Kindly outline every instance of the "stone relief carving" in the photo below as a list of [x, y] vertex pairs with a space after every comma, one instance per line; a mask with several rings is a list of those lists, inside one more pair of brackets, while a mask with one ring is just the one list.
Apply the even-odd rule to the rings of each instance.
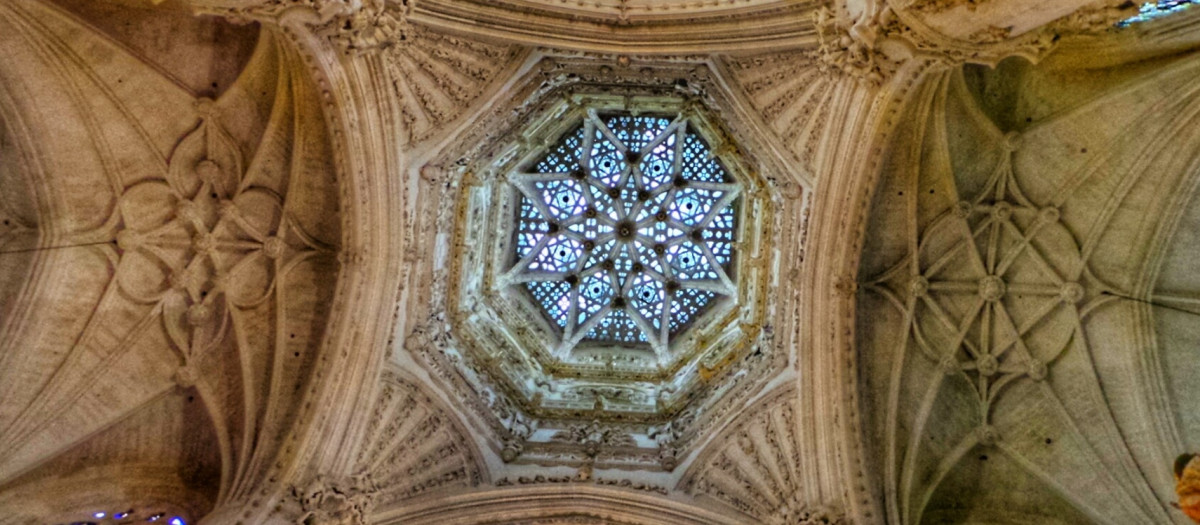
[[354, 470], [370, 477], [376, 503], [382, 507], [391, 507], [427, 492], [476, 487], [484, 483], [487, 472], [465, 429], [452, 419], [456, 417], [414, 381], [405, 378], [393, 369], [387, 369], [381, 381], [381, 389], [372, 412], [372, 418]]
[[628, 434], [612, 428], [607, 428], [600, 425], [599, 421], [593, 421], [589, 423], [572, 425], [554, 434], [551, 440], [575, 444], [581, 446], [583, 451], [590, 457], [596, 456], [600, 451], [601, 447], [628, 447], [634, 444], [633, 438]]
[[877, 34], [880, 28], [874, 23], [853, 23], [844, 17], [839, 17], [832, 9], [822, 6], [814, 11], [813, 15], [818, 41], [818, 47], [815, 53], [817, 69], [823, 73], [836, 72], [848, 75], [859, 80], [872, 87], [879, 87], [885, 79], [885, 75], [893, 72], [896, 66], [893, 60], [880, 53], [876, 46]]
[[317, 31], [327, 36], [346, 52], [359, 54], [376, 50], [405, 45], [411, 29], [407, 20], [410, 0], [370, 0], [361, 8], [338, 16], [321, 26]]
[[801, 451], [797, 449], [794, 390], [785, 389], [757, 402], [745, 415], [735, 420], [696, 460], [680, 482], [679, 488], [692, 495], [710, 498], [732, 507], [764, 523], [781, 525], [798, 523], [809, 524], [844, 524], [841, 513], [831, 508], [818, 507], [803, 500], [802, 473], [800, 463]]
[[647, 492], [664, 496], [670, 493], [666, 487], [650, 483], [628, 479], [596, 478], [592, 474], [591, 466], [584, 465], [574, 476], [551, 476], [541, 475], [509, 477], [502, 477], [495, 482], [495, 486], [501, 487], [519, 485], [561, 484], [574, 483], [588, 483]]
[[369, 522], [369, 518], [378, 490], [369, 476], [356, 476], [340, 480], [332, 480], [319, 476], [303, 487], [293, 487], [279, 512], [296, 516], [292, 521], [298, 525], [364, 525]]
[[1136, 13], [1136, 3], [1111, 1], [1080, 8], [1063, 17], [1021, 34], [1012, 34], [1013, 27], [987, 26], [961, 38], [942, 34], [927, 23], [926, 16], [960, 5], [972, 6], [975, 0], [931, 0], [906, 4], [881, 0], [867, 3], [863, 12], [853, 19], [843, 11], [821, 6], [813, 12], [819, 48], [813, 53], [819, 70], [847, 75], [873, 88], [881, 87], [905, 63], [915, 59], [934, 62], [941, 69], [967, 63], [993, 65], [1010, 56], [1021, 56], [1036, 62], [1049, 53], [1064, 36], [1112, 31], [1115, 23]]
[[351, 56], [370, 55], [376, 57], [386, 78], [382, 83], [392, 86], [405, 145], [427, 138], [461, 115], [505, 72], [511, 72], [524, 56], [524, 49], [515, 45], [500, 44], [477, 39], [432, 31], [409, 23], [410, 0], [269, 0], [265, 3], [248, 7], [200, 7], [201, 12], [217, 14], [237, 20], [260, 20], [277, 24], [286, 13], [304, 12], [312, 15], [298, 18], [312, 25], [312, 31], [326, 38], [338, 49]]

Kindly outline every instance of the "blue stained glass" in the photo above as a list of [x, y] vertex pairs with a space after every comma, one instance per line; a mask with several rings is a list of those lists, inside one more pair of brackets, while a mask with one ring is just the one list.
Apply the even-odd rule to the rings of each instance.
[[[515, 273], [535, 273], [519, 280], [559, 330], [565, 342], [595, 341], [628, 344], [649, 343], [662, 348], [721, 295], [733, 295], [733, 276], [728, 273], [735, 248], [737, 185], [686, 120], [659, 116], [609, 115], [589, 118], [565, 135], [532, 164], [532, 173], [515, 173], [512, 180], [522, 193], [517, 216]], [[584, 152], [584, 138], [591, 135], [591, 150]]]
[[688, 134], [685, 138], [682, 159], [682, 177], [687, 180], [705, 182], [726, 182], [728, 175], [716, 160], [709, 158], [709, 150], [700, 137], [694, 134]]
[[637, 326], [624, 310], [612, 310], [589, 331], [586, 339], [597, 340], [612, 340], [627, 343], [646, 342], [647, 340], [644, 333]]
[[535, 183], [535, 187], [542, 192], [544, 202], [547, 206], [552, 217], [562, 220], [567, 219], [582, 212], [587, 204], [583, 192], [583, 188], [578, 181], [571, 180], [556, 180], [558, 181], [541, 182]]
[[580, 283], [577, 308], [579, 313], [576, 322], [580, 325], [585, 324], [587, 320], [599, 312], [606, 306], [610, 304], [615, 295], [608, 272], [599, 272], [583, 279]]
[[525, 198], [521, 199], [517, 229], [517, 254], [519, 258], [527, 257], [548, 230], [548, 223], [545, 218], [533, 203]]
[[622, 143], [631, 151], [639, 153], [666, 129], [670, 125], [670, 120], [658, 117], [610, 116], [605, 119], [605, 124]]
[[674, 170], [674, 162], [676, 154], [675, 136], [673, 133], [653, 148], [638, 165], [646, 186], [652, 191], [663, 185], [670, 183]]
[[610, 188], [603, 187], [596, 184], [589, 184], [593, 207], [598, 213], [613, 222], [621, 220], [624, 215], [624, 206], [616, 199], [609, 194]]
[[590, 252], [588, 259], [585, 262], [585, 268], [592, 268], [600, 265], [613, 256], [614, 252], [619, 246], [615, 239], [611, 239]]
[[1141, 6], [1137, 15], [1117, 23], [1117, 27], [1124, 27], [1134, 23], [1149, 21], [1183, 11], [1196, 4], [1200, 4], [1200, 0], [1160, 0], [1157, 2], [1148, 3]]
[[545, 307], [560, 328], [565, 328], [571, 304], [570, 294], [571, 290], [570, 284], [564, 281], [541, 281], [525, 283], [526, 287], [537, 302]]
[[647, 274], [641, 274], [636, 277], [630, 291], [630, 295], [635, 310], [656, 330], [661, 329], [662, 315], [666, 293], [662, 282]]
[[529, 266], [530, 270], [552, 272], [568, 272], [574, 269], [578, 260], [582, 257], [584, 249], [583, 244], [574, 239], [562, 236], [548, 238], [549, 240], [537, 254]]
[[583, 143], [584, 129], [582, 125], [571, 132], [559, 143], [545, 155], [543, 159], [536, 164], [535, 171], [539, 173], [569, 173], [580, 169], [579, 160], [579, 153]]
[[676, 292], [672, 298], [672, 314], [669, 330], [673, 333], [678, 332], [691, 317], [700, 313], [706, 304], [715, 298], [715, 294], [707, 290], [691, 289], [684, 289]]
[[678, 245], [672, 246], [667, 249], [667, 259], [670, 266], [672, 275], [679, 280], [713, 280], [718, 279], [717, 269], [713, 267], [701, 248], [691, 241], [686, 241]]
[[607, 222], [602, 221], [597, 218], [585, 218], [577, 222], [570, 224], [567, 228], [571, 231], [580, 235], [588, 239], [593, 239], [612, 232], [612, 226]]
[[660, 258], [655, 254], [652, 246], [648, 246], [643, 243], [637, 243], [633, 245], [637, 253], [636, 259], [643, 264], [644, 269], [651, 271], [660, 275], [664, 274], [664, 267]]
[[590, 158], [589, 167], [591, 171], [591, 175], [609, 187], [617, 187], [621, 177], [627, 166], [625, 155], [621, 153], [617, 147], [603, 135], [601, 131], [596, 130]]
[[689, 226], [696, 226], [700, 224], [724, 194], [724, 192], [690, 188], [682, 188], [676, 194], [676, 198], [670, 206], [670, 215], [675, 219]]

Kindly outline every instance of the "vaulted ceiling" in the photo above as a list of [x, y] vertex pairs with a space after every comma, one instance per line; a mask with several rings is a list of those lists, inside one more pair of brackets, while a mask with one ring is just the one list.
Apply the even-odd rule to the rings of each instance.
[[[1137, 7], [1117, 2], [946, 1], [817, 3], [772, 1], [348, 0], [17, 0], [0, 5], [0, 510], [0, 523], [141, 522], [158, 515], [208, 523], [1188, 523], [1176, 508], [1171, 463], [1182, 452], [1200, 450], [1193, 351], [1200, 340], [1200, 239], [1197, 75], [1200, 11], [1116, 29]], [[537, 424], [486, 377], [509, 356], [464, 351], [464, 332], [481, 312], [446, 299], [472, 252], [462, 245], [465, 205], [497, 176], [486, 169], [545, 94], [560, 97], [574, 85], [626, 94], [669, 92], [710, 107], [763, 184], [753, 189], [765, 210], [759, 244], [739, 247], [763, 268], [761, 309], [740, 318], [741, 350], [698, 373], [708, 400], [691, 402], [670, 425], [615, 421], [592, 414]], [[514, 339], [502, 326], [489, 338]]]

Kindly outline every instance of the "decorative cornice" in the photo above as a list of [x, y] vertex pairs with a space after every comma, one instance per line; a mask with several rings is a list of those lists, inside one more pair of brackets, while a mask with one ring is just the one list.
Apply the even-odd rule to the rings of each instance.
[[748, 52], [812, 46], [814, 36], [808, 13], [816, 7], [817, 1], [753, 0], [716, 0], [701, 2], [655, 2], [632, 0], [581, 2], [494, 0], [422, 0], [414, 4], [411, 19], [415, 22], [443, 32], [476, 35], [516, 44], [595, 52], [673, 54], [709, 52], [713, 49]]
[[429, 525], [452, 523], [476, 525], [520, 523], [524, 520], [540, 520], [563, 517], [587, 516], [605, 523], [630, 523], [642, 525], [729, 525], [745, 523], [745, 517], [721, 513], [671, 499], [654, 490], [637, 489], [632, 483], [600, 484], [593, 483], [538, 481], [534, 478], [524, 485], [518, 481], [489, 490], [449, 496], [402, 508], [380, 509], [374, 516], [376, 523], [402, 523], [406, 525]]

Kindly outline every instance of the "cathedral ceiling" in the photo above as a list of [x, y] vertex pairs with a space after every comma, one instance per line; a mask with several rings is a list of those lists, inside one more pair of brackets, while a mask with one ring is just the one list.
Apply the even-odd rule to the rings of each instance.
[[[966, 2], [738, 2], [476, 0], [170, 0], [160, 3], [21, 0], [0, 5], [0, 481], [0, 522], [83, 521], [98, 509], [229, 523], [903, 523], [938, 522], [1185, 523], [1174, 508], [1170, 463], [1179, 452], [1200, 449], [1191, 349], [1197, 342], [1197, 211], [1195, 13], [1118, 31], [1110, 28], [1129, 6], [1062, 1], [1043, 11], [1017, 0], [970, 18]], [[761, 310], [736, 327], [757, 337], [703, 380], [719, 401], [692, 404], [708, 413], [686, 433], [617, 432], [584, 416], [549, 432], [580, 439], [529, 453], [518, 411], [469, 376], [473, 358], [456, 352], [463, 315], [447, 298], [454, 265], [462, 263], [460, 204], [476, 190], [507, 131], [563, 85], [670, 92], [705, 103], [747, 155], [765, 208]]]
[[[1080, 523], [1162, 523], [1180, 517], [1165, 504], [1174, 498], [1170, 462], [1194, 440], [1190, 392], [1178, 380], [1193, 368], [1177, 356], [1194, 345], [1195, 332], [1194, 227], [1196, 181], [1194, 76], [1200, 62], [1191, 54], [1083, 72], [1064, 59], [1035, 68], [1016, 58], [994, 70], [967, 68], [932, 77], [916, 91], [908, 133], [896, 142], [875, 197], [859, 280], [858, 352], [869, 399], [870, 426], [891, 522], [970, 520], [985, 515], [1013, 521]], [[1099, 87], [1091, 83], [1099, 75], [1109, 80]]]
[[[0, 454], [0, 482], [8, 486], [75, 486], [106, 471], [114, 479], [112, 496], [138, 506], [178, 500], [188, 515], [199, 516], [224, 500], [242, 498], [269, 476], [286, 430], [299, 416], [301, 396], [321, 345], [338, 268], [339, 201], [319, 104], [308, 77], [290, 65], [298, 58], [272, 35], [197, 23], [184, 12], [176, 28], [192, 40], [173, 51], [209, 63], [214, 82], [199, 82], [148, 41], [85, 27], [70, 13], [48, 4], [20, 3], [3, 6], [4, 40], [4, 247], [3, 298], [3, 450]], [[215, 30], [231, 37], [221, 49], [206, 44]], [[100, 10], [90, 13], [100, 27], [115, 21]], [[143, 479], [157, 479], [156, 489], [138, 493]], [[245, 64], [226, 61], [230, 50]], [[163, 494], [195, 493], [179, 500]]]

